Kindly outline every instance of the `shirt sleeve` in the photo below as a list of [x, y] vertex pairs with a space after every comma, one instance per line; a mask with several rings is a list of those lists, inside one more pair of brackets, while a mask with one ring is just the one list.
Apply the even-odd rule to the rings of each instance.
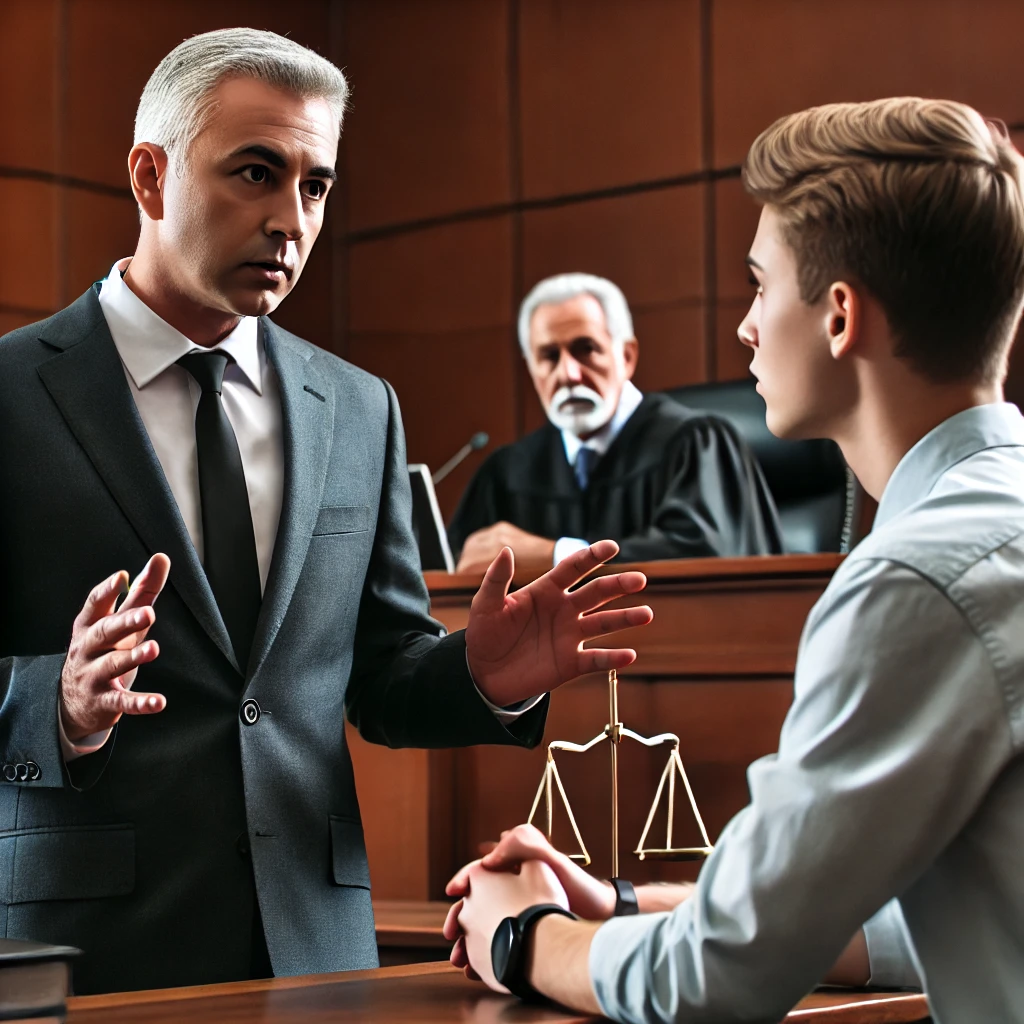
[[58, 705], [57, 718], [60, 746], [66, 764], [81, 757], [94, 753], [99, 750], [105, 745], [111, 734], [111, 729], [106, 730], [89, 735], [77, 743], [73, 743], [67, 736], [63, 724]]
[[868, 949], [870, 972], [869, 985], [888, 988], [911, 988], [920, 989], [922, 985], [915, 954], [906, 929], [906, 924], [898, 901], [893, 899], [864, 924], [863, 929]]
[[726, 827], [702, 871], [693, 896], [669, 914], [613, 919], [595, 933], [588, 965], [603, 1013], [620, 1021], [747, 1021], [779, 1019], [826, 974], [857, 929], [922, 874], [970, 818], [1014, 750], [993, 664], [968, 622], [944, 592], [909, 568], [876, 559], [845, 563], [808, 622], [799, 653], [792, 706], [783, 727], [778, 753], [754, 763], [748, 771], [751, 801]]

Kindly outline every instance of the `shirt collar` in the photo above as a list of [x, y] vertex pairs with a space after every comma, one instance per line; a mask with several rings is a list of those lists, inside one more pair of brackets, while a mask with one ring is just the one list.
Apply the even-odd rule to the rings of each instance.
[[[153, 312], [123, 281], [122, 275], [131, 261], [129, 257], [115, 263], [101, 286], [99, 301], [116, 348], [136, 387], [141, 390], [184, 355], [192, 351], [211, 351], [194, 343]], [[262, 374], [258, 318], [242, 317], [235, 329], [213, 348], [230, 354], [241, 373], [257, 393], [262, 395]]]
[[643, 395], [630, 380], [626, 380], [623, 385], [618, 405], [612, 418], [607, 424], [585, 442], [570, 431], [562, 429], [561, 433], [567, 459], [570, 465], [574, 464], [579, 449], [585, 445], [603, 456], [642, 401]]
[[957, 413], [933, 429], [915, 444], [900, 461], [884, 489], [875, 519], [876, 528], [898, 515], [929, 494], [938, 481], [950, 468], [967, 458], [987, 449], [1008, 446], [1024, 446], [1024, 418], [1016, 405], [1004, 402], [975, 406]]

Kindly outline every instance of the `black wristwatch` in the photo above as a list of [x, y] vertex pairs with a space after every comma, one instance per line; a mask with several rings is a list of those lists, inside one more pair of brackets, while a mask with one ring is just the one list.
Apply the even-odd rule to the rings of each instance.
[[616, 901], [613, 916], [620, 916], [636, 915], [639, 911], [637, 897], [633, 884], [627, 880], [620, 878], [611, 878], [610, 882], [616, 892]]
[[492, 937], [491, 952], [492, 968], [497, 981], [504, 986], [514, 995], [526, 1001], [534, 1001], [542, 998], [525, 978], [526, 959], [525, 954], [526, 945], [533, 928], [542, 917], [555, 913], [577, 920], [576, 916], [559, 905], [550, 903], [530, 906], [515, 917], [508, 917], [501, 921]]

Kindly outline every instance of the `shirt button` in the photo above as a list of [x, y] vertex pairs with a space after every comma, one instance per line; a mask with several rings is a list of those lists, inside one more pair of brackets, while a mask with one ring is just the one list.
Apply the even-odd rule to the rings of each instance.
[[240, 716], [243, 723], [249, 726], [255, 725], [259, 720], [262, 713], [259, 705], [257, 701], [250, 698], [243, 702], [240, 711]]

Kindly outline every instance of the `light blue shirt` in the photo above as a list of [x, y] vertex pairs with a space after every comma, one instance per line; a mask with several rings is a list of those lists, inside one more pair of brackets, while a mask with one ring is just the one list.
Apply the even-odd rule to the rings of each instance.
[[621, 1021], [774, 1021], [780, 1019], [826, 972], [864, 921], [875, 985], [923, 983], [937, 1024], [1024, 1021], [1024, 560], [1024, 419], [1013, 404], [966, 409], [934, 429], [901, 460], [882, 496], [874, 530], [844, 561], [808, 618], [800, 644], [792, 705], [782, 728], [778, 753], [755, 762], [747, 772], [752, 802], [727, 825], [700, 875], [695, 894], [673, 912], [613, 919], [596, 932], [590, 955], [590, 974], [604, 1013]]

